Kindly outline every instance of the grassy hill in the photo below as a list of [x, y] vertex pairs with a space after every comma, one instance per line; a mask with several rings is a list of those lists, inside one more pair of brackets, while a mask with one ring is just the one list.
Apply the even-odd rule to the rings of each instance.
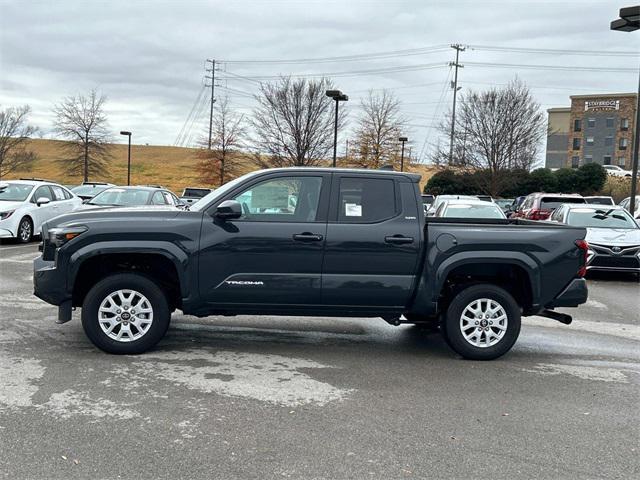
[[[131, 184], [159, 184], [169, 188], [179, 195], [186, 186], [204, 186], [196, 167], [198, 160], [196, 156], [197, 149], [180, 147], [143, 145], [132, 145], [131, 158]], [[64, 141], [43, 139], [31, 139], [27, 147], [32, 150], [38, 155], [38, 159], [31, 169], [27, 171], [16, 171], [2, 179], [7, 179], [26, 177], [32, 177], [43, 178], [67, 185], [81, 184], [82, 178], [66, 175], [56, 160], [63, 158], [63, 149]], [[127, 145], [119, 144], [113, 144], [112, 149], [113, 159], [108, 168], [110, 174], [103, 178], [90, 178], [95, 181], [105, 181], [116, 184], [126, 184], [127, 168]], [[410, 166], [410, 170], [422, 174], [421, 188], [436, 170], [432, 167], [421, 165]], [[246, 165], [243, 174], [257, 167]]]

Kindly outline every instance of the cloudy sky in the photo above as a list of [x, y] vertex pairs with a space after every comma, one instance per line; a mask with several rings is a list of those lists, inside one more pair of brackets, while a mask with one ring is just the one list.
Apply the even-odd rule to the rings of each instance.
[[121, 1], [16, 1], [0, 0], [0, 106], [32, 105], [32, 119], [46, 137], [51, 137], [52, 106], [64, 97], [97, 89], [108, 96], [107, 111], [114, 134], [123, 129], [133, 130], [134, 142], [165, 145], [193, 141], [207, 126], [207, 94], [203, 87], [206, 59], [218, 60], [216, 96], [229, 95], [232, 106], [250, 115], [257, 83], [279, 74], [303, 75], [329, 74], [350, 99], [346, 106], [353, 124], [357, 117], [359, 100], [370, 89], [390, 88], [403, 102], [403, 112], [409, 119], [413, 150], [425, 153], [440, 140], [433, 126], [451, 106], [452, 92], [449, 85], [454, 52], [448, 45], [457, 43], [469, 46], [461, 55], [460, 85], [464, 91], [503, 85], [517, 75], [529, 84], [542, 108], [568, 105], [570, 94], [636, 91], [640, 41], [638, 34], [609, 31], [609, 23], [627, 2], [599, 0], [562, 1], [404, 0], [333, 0]]

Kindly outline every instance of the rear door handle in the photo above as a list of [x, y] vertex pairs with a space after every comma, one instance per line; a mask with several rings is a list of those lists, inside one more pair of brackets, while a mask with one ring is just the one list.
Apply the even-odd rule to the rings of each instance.
[[413, 237], [407, 237], [400, 235], [394, 235], [392, 236], [385, 236], [385, 241], [386, 243], [395, 244], [407, 244], [415, 242]]
[[294, 241], [309, 242], [318, 241], [322, 241], [323, 237], [323, 236], [319, 234], [315, 234], [308, 232], [303, 232], [305, 233], [298, 234], [294, 234], [293, 237]]

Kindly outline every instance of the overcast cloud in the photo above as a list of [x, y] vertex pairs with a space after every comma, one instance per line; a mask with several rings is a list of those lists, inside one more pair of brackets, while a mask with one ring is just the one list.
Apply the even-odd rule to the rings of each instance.
[[[51, 134], [52, 106], [62, 98], [97, 88], [108, 96], [107, 111], [114, 134], [123, 128], [134, 132], [134, 143], [173, 145], [201, 89], [206, 59], [231, 60], [290, 59], [351, 55], [461, 43], [470, 45], [605, 51], [639, 51], [639, 34], [609, 31], [609, 24], [624, 4], [614, 1], [374, 1], [145, 1], [82, 2], [61, 0], [48, 2], [0, 0], [0, 102], [1, 106], [32, 105], [32, 120], [48, 138]], [[428, 127], [440, 119], [451, 103], [451, 89], [445, 88], [454, 54], [450, 48], [433, 53], [376, 60], [309, 64], [223, 64], [217, 73], [221, 85], [234, 89], [217, 88], [216, 96], [229, 95], [233, 106], [249, 113], [254, 100], [237, 91], [255, 93], [257, 84], [232, 75], [250, 76], [353, 71], [409, 65], [439, 64], [436, 68], [413, 71], [335, 77], [335, 85], [351, 96], [347, 106], [351, 121], [356, 119], [359, 99], [369, 88], [390, 88], [401, 98], [405, 115], [410, 118], [413, 148], [419, 151], [427, 138], [429, 146], [438, 142], [438, 133]], [[462, 69], [459, 78], [462, 92], [506, 83], [517, 75], [531, 86], [542, 108], [568, 105], [570, 94], [636, 91], [638, 78], [638, 57], [516, 53], [467, 49], [461, 56]], [[635, 69], [617, 72], [507, 68], [493, 68], [472, 62]], [[204, 131], [207, 112], [203, 111], [193, 130]]]

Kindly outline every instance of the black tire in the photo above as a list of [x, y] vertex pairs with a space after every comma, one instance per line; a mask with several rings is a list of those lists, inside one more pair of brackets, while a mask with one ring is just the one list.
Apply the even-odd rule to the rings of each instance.
[[[171, 316], [165, 294], [157, 284], [147, 277], [137, 274], [121, 273], [111, 275], [105, 278], [92, 287], [85, 298], [82, 307], [82, 325], [86, 335], [94, 345], [106, 352], [114, 354], [140, 354], [154, 347], [164, 336], [168, 328]], [[111, 294], [119, 290], [131, 290], [141, 293], [149, 302], [153, 312], [153, 318], [151, 324], [146, 331], [137, 339], [125, 342], [113, 339], [104, 332], [99, 321], [99, 309], [102, 302]], [[135, 322], [131, 321], [132, 327]]]
[[[448, 345], [457, 353], [466, 359], [479, 360], [490, 360], [498, 358], [508, 352], [516, 341], [520, 333], [521, 321], [520, 307], [512, 296], [505, 290], [497, 286], [489, 284], [477, 284], [469, 287], [459, 292], [449, 306], [444, 319], [442, 332]], [[466, 308], [479, 299], [489, 299], [500, 305], [506, 314], [506, 329], [499, 340], [494, 344], [487, 346], [476, 346], [466, 339], [461, 330], [461, 317]], [[476, 333], [482, 326], [483, 319], [478, 327], [466, 327], [468, 335], [480, 335], [476, 338], [482, 345], [482, 338], [486, 341], [500, 334], [499, 327], [488, 325], [489, 319], [485, 319], [486, 324], [483, 328], [488, 328], [487, 333]], [[488, 337], [489, 332], [493, 337]]]
[[33, 224], [32, 220], [28, 217], [23, 217], [20, 221], [17, 232], [17, 242], [26, 244], [32, 241], [33, 235]]

